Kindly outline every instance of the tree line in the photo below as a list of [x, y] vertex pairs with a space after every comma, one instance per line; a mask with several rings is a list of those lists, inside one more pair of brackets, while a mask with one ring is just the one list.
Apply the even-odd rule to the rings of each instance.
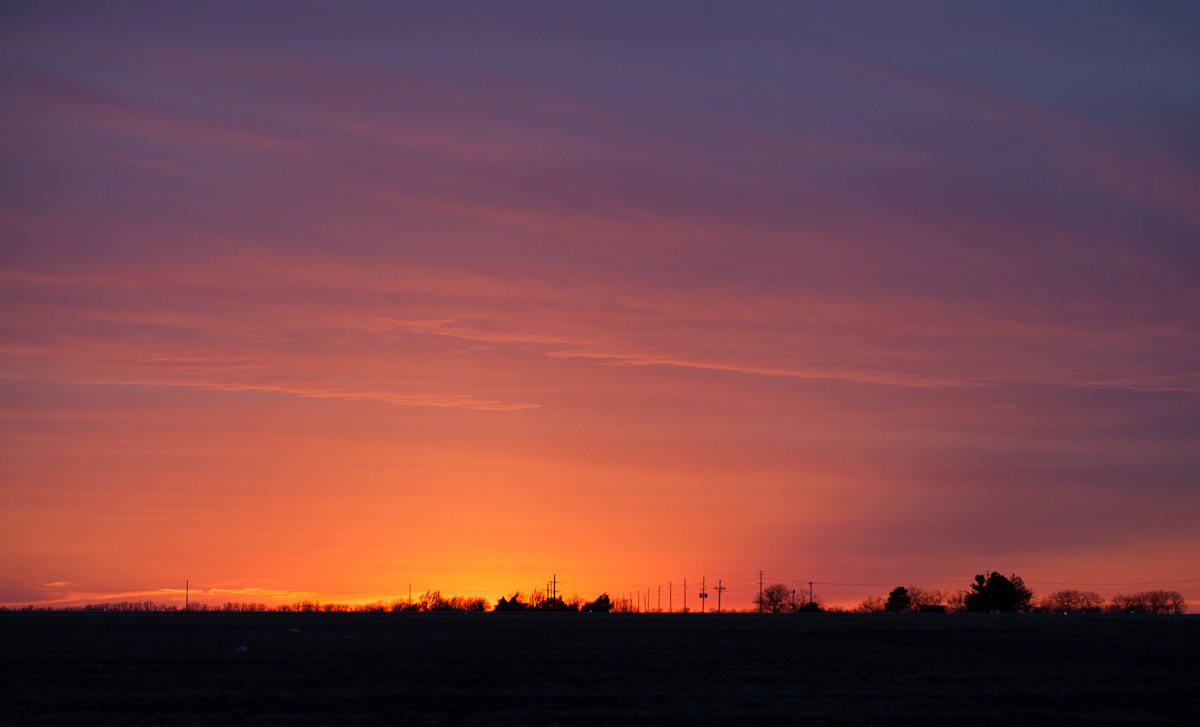
[[[867, 613], [963, 613], [1182, 614], [1188, 612], [1185, 597], [1176, 590], [1151, 590], [1117, 594], [1108, 600], [1093, 591], [1066, 589], [1036, 597], [1019, 576], [994, 572], [977, 575], [967, 589], [955, 591], [927, 590], [910, 586], [898, 586], [885, 596], [873, 596], [861, 601], [853, 611]], [[426, 591], [417, 598], [349, 605], [306, 600], [284, 605], [232, 602], [217, 605], [189, 603], [186, 611], [217, 612], [386, 613], [578, 612], [620, 613], [643, 610], [630, 599], [611, 597], [605, 592], [590, 602], [576, 595], [561, 596], [536, 589], [524, 594], [517, 591], [499, 599], [494, 606], [484, 597], [444, 596], [437, 590]], [[764, 586], [754, 601], [752, 611], [771, 613], [797, 613], [845, 610], [824, 605], [818, 595], [794, 589], [783, 582]], [[169, 612], [186, 610], [177, 604], [140, 600], [96, 603], [62, 609], [76, 611]], [[32, 606], [19, 610], [35, 610]]]
[[865, 599], [856, 610], [863, 612], [890, 612], [895, 613], [918, 612], [1011, 613], [1118, 614], [1182, 614], [1187, 612], [1186, 600], [1178, 590], [1149, 590], [1130, 593], [1119, 593], [1107, 600], [1094, 591], [1065, 589], [1037, 597], [1016, 574], [1005, 576], [998, 572], [977, 575], [968, 589], [953, 592], [927, 591], [918, 588], [901, 586], [894, 588], [886, 597], [876, 596]]

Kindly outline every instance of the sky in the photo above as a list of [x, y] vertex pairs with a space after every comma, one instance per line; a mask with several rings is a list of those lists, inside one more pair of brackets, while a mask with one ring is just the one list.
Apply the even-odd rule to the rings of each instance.
[[1179, 590], [1200, 611], [1200, 124], [1200, 6], [1190, 2], [683, 2], [7, 2], [0, 11], [0, 605], [63, 605], [140, 598], [213, 602], [370, 602], [429, 591], [494, 598], [558, 581], [559, 593], [651, 594], [664, 608], [720, 581], [724, 608], [750, 607], [761, 576], [847, 606], [900, 585], [957, 591], [990, 570], [1019, 574], [1038, 595], [1069, 587], [1112, 594], [1157, 588]]

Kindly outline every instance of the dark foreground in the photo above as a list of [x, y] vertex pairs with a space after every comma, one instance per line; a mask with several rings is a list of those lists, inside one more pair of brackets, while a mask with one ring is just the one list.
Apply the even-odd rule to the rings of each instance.
[[788, 724], [1039, 725], [1200, 725], [1200, 617], [1115, 617], [813, 614], [787, 615], [414, 614], [34, 613], [0, 613], [0, 724], [488, 724], [721, 724], [768, 719]]

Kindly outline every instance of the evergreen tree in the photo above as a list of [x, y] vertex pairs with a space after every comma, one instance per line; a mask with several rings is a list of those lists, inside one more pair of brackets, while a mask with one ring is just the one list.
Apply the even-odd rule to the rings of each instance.
[[910, 610], [912, 606], [912, 601], [907, 588], [902, 586], [894, 589], [889, 595], [884, 605], [884, 610], [888, 612], [901, 612]]
[[1025, 587], [1021, 578], [1015, 574], [1008, 578], [997, 572], [986, 575], [977, 575], [969, 593], [967, 593], [963, 603], [967, 612], [1023, 612], [1031, 609], [1032, 593]]

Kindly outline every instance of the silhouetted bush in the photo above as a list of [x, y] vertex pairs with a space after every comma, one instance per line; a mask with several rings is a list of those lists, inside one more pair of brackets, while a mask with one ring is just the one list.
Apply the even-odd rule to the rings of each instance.
[[594, 600], [583, 605], [580, 610], [584, 612], [609, 613], [613, 608], [613, 603], [607, 593], [603, 593]]
[[520, 600], [521, 596], [520, 592], [516, 592], [507, 599], [502, 597], [498, 601], [494, 610], [497, 612], [512, 612], [528, 610], [529, 606]]
[[551, 597], [544, 600], [539, 604], [538, 609], [544, 611], [567, 612], [575, 612], [579, 610], [578, 604], [565, 601], [559, 597]]

